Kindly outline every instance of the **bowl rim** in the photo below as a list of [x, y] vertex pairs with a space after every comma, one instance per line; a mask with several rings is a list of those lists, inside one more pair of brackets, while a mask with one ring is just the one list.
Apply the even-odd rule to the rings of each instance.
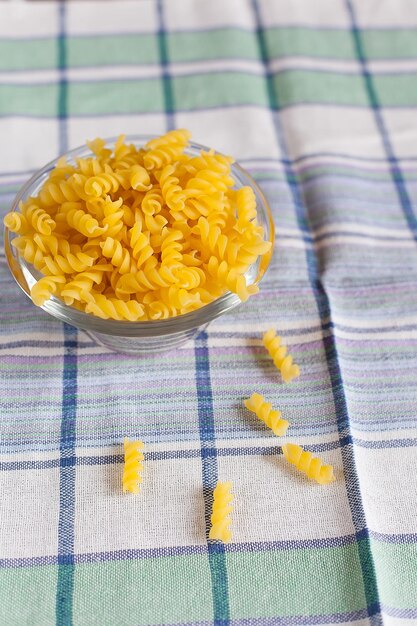
[[[84, 330], [110, 335], [129, 337], [151, 337], [184, 332], [206, 324], [243, 303], [235, 293], [228, 291], [215, 300], [193, 311], [173, 317], [157, 320], [135, 321], [103, 319], [66, 305], [63, 301], [53, 296], [43, 304], [40, 308], [59, 320]], [[262, 207], [269, 237], [265, 238], [272, 243], [270, 250], [249, 267], [259, 264], [257, 275], [250, 284], [258, 285], [268, 269], [274, 249], [275, 235], [275, 228], [269, 204], [256, 181], [238, 162], [234, 161], [231, 166], [231, 175], [241, 183], [250, 185], [254, 192], [257, 200], [257, 210]], [[25, 261], [10, 244], [14, 234], [5, 226], [4, 231], [4, 242], [6, 258], [12, 275], [19, 286], [31, 301], [28, 277], [34, 283], [37, 279], [33, 272], [33, 266]], [[36, 171], [17, 193], [13, 201], [10, 212], [18, 210], [19, 204], [22, 199], [43, 175], [52, 170], [60, 158], [64, 157], [68, 159], [91, 153], [87, 143], [65, 152]], [[128, 134], [124, 136], [126, 143], [133, 143], [139, 147], [155, 137], [152, 135]], [[214, 149], [195, 142], [189, 142], [185, 149], [185, 153], [189, 150], [208, 151]], [[105, 145], [111, 147], [120, 136], [104, 138]], [[224, 154], [215, 150], [215, 154]]]

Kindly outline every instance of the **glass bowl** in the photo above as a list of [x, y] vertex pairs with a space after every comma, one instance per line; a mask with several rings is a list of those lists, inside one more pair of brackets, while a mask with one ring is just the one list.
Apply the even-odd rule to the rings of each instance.
[[[114, 351], [136, 354], [141, 357], [151, 356], [155, 353], [169, 351], [193, 338], [213, 320], [242, 304], [238, 296], [228, 291], [212, 302], [192, 312], [167, 319], [137, 322], [110, 320], [105, 320], [68, 306], [62, 301], [54, 297], [44, 303], [42, 309], [56, 318], [88, 333], [93, 340]], [[235, 181], [235, 189], [247, 185], [253, 189], [256, 197], [258, 222], [264, 229], [265, 240], [272, 243], [270, 251], [250, 266], [245, 275], [248, 284], [258, 284], [268, 268], [272, 254], [274, 241], [274, 226], [269, 206], [261, 190], [249, 174], [235, 162], [231, 167], [231, 175]], [[22, 258], [11, 244], [12, 238], [16, 235], [5, 228], [5, 251], [10, 270], [17, 283], [29, 298], [31, 288], [42, 275]], [[18, 193], [10, 210], [18, 210], [20, 201], [25, 201], [30, 195], [35, 197], [58, 160], [54, 160], [34, 174]], [[76, 158], [91, 156], [91, 152], [86, 145], [67, 152], [65, 156], [71, 163]], [[126, 141], [140, 147], [153, 137], [132, 135], [126, 137]], [[209, 148], [192, 142], [184, 151], [193, 156]], [[117, 138], [111, 138], [106, 141], [106, 146], [113, 147]]]

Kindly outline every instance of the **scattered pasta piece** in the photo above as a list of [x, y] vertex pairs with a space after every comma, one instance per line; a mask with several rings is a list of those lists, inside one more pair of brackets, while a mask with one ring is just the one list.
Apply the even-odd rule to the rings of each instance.
[[236, 189], [231, 172], [232, 158], [217, 154], [212, 149], [193, 156], [186, 151], [190, 136], [189, 130], [178, 129], [151, 140], [141, 148], [126, 143], [123, 135], [119, 137], [113, 150], [107, 149], [102, 138], [87, 143], [93, 155], [68, 162], [62, 156], [35, 197], [30, 197], [19, 205], [20, 211], [7, 214], [4, 221], [8, 229], [18, 235], [11, 241], [21, 256], [48, 279], [33, 287], [31, 294], [34, 303], [41, 306], [51, 297], [59, 298], [69, 305], [103, 319], [137, 321], [156, 320], [188, 313], [211, 302], [228, 291], [236, 293], [243, 302], [258, 291], [257, 285], [248, 285], [245, 274], [251, 265], [270, 250], [271, 242], [264, 241], [264, 231], [257, 221], [257, 199], [250, 185]]
[[250, 398], [244, 400], [244, 404], [248, 410], [256, 414], [258, 418], [262, 421], [278, 436], [284, 436], [290, 423], [286, 420], [281, 418], [281, 412], [277, 410], [272, 410], [272, 404], [265, 401], [264, 397], [258, 393], [253, 393]]
[[284, 456], [288, 462], [295, 466], [299, 471], [307, 475], [310, 479], [314, 480], [320, 484], [327, 484], [334, 481], [335, 478], [332, 466], [323, 464], [320, 458], [314, 457], [311, 452], [306, 451], [299, 445], [289, 443], [282, 446], [282, 449]]
[[280, 370], [283, 380], [287, 383], [300, 375], [300, 371], [298, 365], [294, 364], [292, 356], [287, 354], [287, 348], [281, 344], [281, 336], [280, 338], [272, 328], [264, 334], [263, 339], [264, 346], [265, 346], [273, 360], [276, 367]]
[[209, 534], [210, 539], [222, 541], [223, 543], [227, 543], [231, 540], [232, 536], [230, 529], [231, 520], [230, 518], [230, 514], [233, 509], [230, 503], [232, 502], [233, 497], [230, 491], [233, 483], [229, 482], [218, 482], [213, 493], [213, 506], [211, 518], [212, 525]]
[[141, 473], [143, 469], [143, 462], [144, 456], [142, 451], [144, 447], [143, 441], [131, 441], [125, 437], [124, 444], [124, 466], [122, 483], [124, 493], [128, 492], [136, 494], [139, 493], [139, 485], [142, 481]]

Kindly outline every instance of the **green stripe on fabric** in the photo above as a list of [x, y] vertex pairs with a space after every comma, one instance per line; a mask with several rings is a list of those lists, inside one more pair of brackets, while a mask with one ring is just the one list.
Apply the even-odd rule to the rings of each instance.
[[57, 41], [55, 37], [50, 39], [34, 40], [28, 40], [22, 39], [16, 40], [0, 39], [0, 71], [24, 70], [39, 69], [55, 69], [56, 65], [57, 49]]
[[[278, 27], [265, 30], [270, 58], [298, 56], [304, 56], [320, 58], [351, 60], [356, 59], [356, 55], [350, 31], [346, 30], [297, 27]], [[417, 29], [387, 29], [381, 30], [365, 29], [361, 31], [361, 35], [368, 60], [379, 59], [392, 59], [411, 58], [417, 56]]]
[[69, 115], [92, 115], [126, 113], [162, 112], [164, 104], [161, 80], [142, 80], [140, 81], [102, 81], [95, 83], [88, 82], [84, 83], [71, 83], [68, 87], [68, 109]]
[[371, 545], [377, 576], [379, 593], [381, 602], [390, 606], [397, 608], [417, 608], [417, 543], [391, 544], [371, 539]]
[[[68, 49], [68, 63], [70, 67], [85, 67], [127, 64], [156, 64], [158, 60], [157, 44], [155, 34], [140, 34], [106, 35], [69, 37], [67, 41]], [[167, 34], [171, 62], [189, 62], [216, 59], [258, 59], [256, 39], [253, 33], [230, 27], [198, 32], [180, 32]], [[265, 31], [271, 58], [306, 56], [320, 58], [352, 60], [356, 58], [349, 30], [295, 27], [274, 27]], [[55, 69], [57, 38], [37, 39], [0, 39], [0, 70]], [[366, 57], [370, 60], [412, 58], [417, 55], [417, 30], [407, 29], [361, 30]]]
[[68, 38], [67, 42], [68, 67], [106, 66], [125, 65], [156, 64], [158, 61], [158, 56], [157, 41], [155, 35], [145, 34], [140, 35], [104, 36]]
[[227, 553], [231, 613], [232, 620], [254, 617], [271, 617], [291, 616], [295, 614], [306, 616], [347, 612], [364, 609], [367, 605], [363, 591], [361, 568], [356, 544], [334, 548], [287, 550], [240, 553]]
[[413, 58], [417, 56], [417, 29], [405, 29], [361, 30], [361, 37], [366, 57], [368, 60], [379, 59], [390, 59]]
[[0, 115], [27, 115], [46, 116], [51, 117], [56, 116], [56, 104], [58, 97], [59, 86], [55, 84], [47, 85], [3, 85], [0, 85]]
[[[68, 115], [109, 115], [156, 112], [165, 110], [161, 80], [145, 79], [147, 80], [77, 82], [68, 84]], [[200, 74], [172, 78], [174, 98], [181, 110], [192, 110], [243, 105], [268, 106], [268, 101], [264, 77], [242, 72], [225, 72], [212, 74]], [[273, 81], [280, 107], [312, 103], [367, 107], [367, 97], [361, 76], [304, 70], [292, 70], [275, 74]], [[56, 103], [58, 96], [58, 85], [4, 85], [0, 86], [0, 115], [32, 115], [53, 117], [56, 113]], [[375, 76], [373, 80], [382, 106], [417, 106], [417, 91], [414, 86], [416, 74]]]
[[210, 592], [210, 574], [207, 555], [197, 555], [152, 558], [140, 560], [109, 562], [76, 566], [75, 575], [74, 604], [74, 626], [83, 624], [98, 623], [97, 617], [104, 619], [106, 624], [132, 624], [149, 626], [155, 624], [174, 624], [212, 620], [212, 600]]
[[321, 57], [335, 59], [355, 59], [355, 54], [354, 47], [351, 38], [350, 31], [323, 29], [317, 28], [317, 29], [298, 27], [287, 27], [283, 28], [265, 29], [269, 58], [297, 56]]
[[45, 566], [43, 567], [32, 567], [0, 570], [0, 623], [9, 626], [21, 626], [25, 624], [48, 626], [55, 624], [55, 594], [57, 575], [57, 566]]
[[380, 106], [415, 106], [417, 103], [417, 75], [413, 73], [404, 74], [399, 74], [386, 76], [373, 74], [372, 79], [373, 83], [378, 99]]
[[252, 105], [268, 106], [268, 100], [263, 77], [242, 73], [228, 72], [219, 74], [185, 76], [173, 79], [173, 88], [175, 99], [180, 109], [190, 110], [220, 106], [241, 105], [245, 104]]
[[167, 35], [171, 62], [191, 62], [204, 60], [223, 59], [250, 59], [254, 60], [258, 58], [256, 40], [253, 33], [232, 28], [226, 28], [204, 32], [192, 32], [174, 33]]
[[343, 75], [331, 72], [314, 72], [306, 70], [294, 70], [276, 74], [273, 78], [273, 84], [280, 107], [304, 103], [310, 103], [365, 106], [368, 104], [367, 96], [361, 75]]

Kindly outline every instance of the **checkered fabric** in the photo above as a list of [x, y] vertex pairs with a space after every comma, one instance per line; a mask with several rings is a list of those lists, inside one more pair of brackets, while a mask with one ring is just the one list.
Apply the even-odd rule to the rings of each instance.
[[[86, 333], [64, 325], [37, 308], [20, 292], [1, 256], [0, 399], [0, 624], [5, 626], [92, 625], [261, 626], [310, 624], [417, 625], [417, 215], [417, 6], [414, 0], [125, 0], [102, 2], [1, 2], [0, 8], [0, 203], [3, 216], [16, 192], [36, 168], [89, 138], [127, 133], [159, 134], [172, 127], [189, 127], [195, 140], [232, 155], [257, 178], [272, 207], [277, 230], [276, 253], [259, 295], [214, 323], [191, 344], [146, 362], [96, 346]], [[310, 482], [285, 463], [278, 439], [241, 404], [254, 390], [266, 395], [291, 423], [287, 439], [301, 444], [335, 466], [337, 481], [326, 488]], [[212, 489], [218, 479], [234, 482], [233, 542], [226, 546], [207, 540]], [[143, 490], [137, 497], [121, 494], [122, 442], [125, 436], [143, 439], [146, 445]], [[261, 344], [261, 332], [272, 326], [279, 329], [302, 371], [300, 378], [285, 386]]]

